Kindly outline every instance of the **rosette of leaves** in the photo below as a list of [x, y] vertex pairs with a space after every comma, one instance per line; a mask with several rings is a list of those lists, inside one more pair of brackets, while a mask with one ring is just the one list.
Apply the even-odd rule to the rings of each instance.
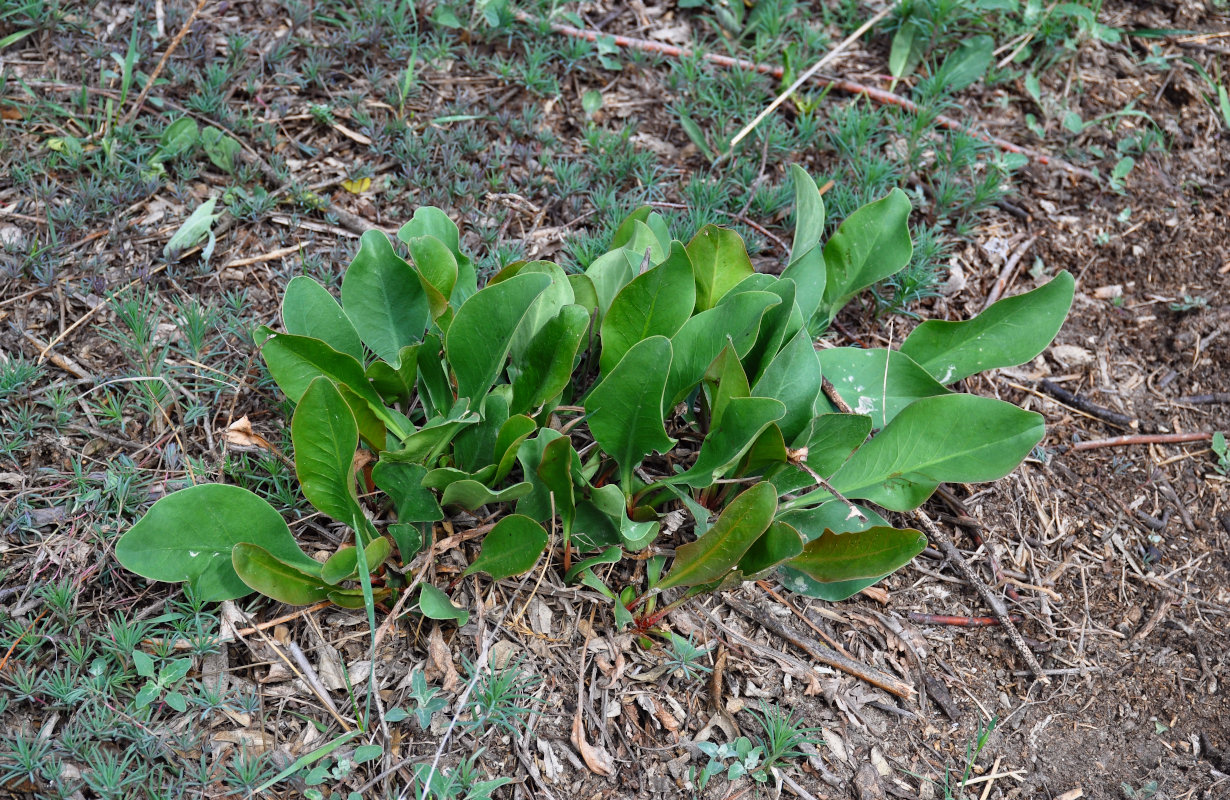
[[[1024, 363], [1040, 353], [1056, 335], [1074, 296], [1067, 272], [1026, 294], [999, 301], [972, 320], [923, 322], [895, 349], [816, 348], [815, 343], [842, 307], [864, 289], [904, 268], [911, 256], [908, 198], [899, 189], [851, 214], [827, 237], [823, 199], [811, 177], [795, 166], [796, 220], [792, 250], [780, 275], [756, 272], [737, 233], [710, 224], [685, 243], [671, 238], [662, 216], [642, 207], [618, 228], [610, 249], [582, 274], [569, 274], [546, 260], [511, 263], [479, 287], [472, 259], [461, 252], [458, 227], [439, 209], [421, 208], [397, 234], [407, 259], [382, 232], [368, 231], [341, 284], [341, 303], [312, 279], [298, 276], [286, 286], [280, 331], [262, 326], [254, 336], [272, 378], [296, 405], [291, 425], [296, 470], [306, 499], [321, 513], [351, 528], [355, 540], [321, 564], [302, 552], [281, 516], [257, 495], [232, 485], [197, 485], [162, 498], [117, 544], [117, 557], [126, 568], [154, 580], [191, 582], [206, 600], [236, 598], [254, 590], [287, 603], [369, 604], [396, 590], [381, 564], [411, 561], [449, 511], [485, 511], [498, 518], [468, 571], [503, 578], [532, 569], [552, 539], [559, 546], [567, 580], [584, 582], [613, 598], [621, 624], [642, 601], [651, 613], [657, 593], [678, 589], [680, 598], [780, 570], [789, 589], [829, 600], [844, 599], [907, 564], [925, 545], [921, 532], [893, 527], [880, 512], [916, 509], [944, 482], [988, 482], [1011, 472], [1043, 437], [1042, 416], [998, 400], [954, 391], [952, 385], [980, 371]], [[606, 586], [592, 568], [653, 547], [669, 533], [674, 558], [650, 554], [647, 586]], [[443, 592], [424, 585], [419, 608], [432, 617], [464, 617]], [[841, 413], [821, 388], [826, 377], [852, 413]]]

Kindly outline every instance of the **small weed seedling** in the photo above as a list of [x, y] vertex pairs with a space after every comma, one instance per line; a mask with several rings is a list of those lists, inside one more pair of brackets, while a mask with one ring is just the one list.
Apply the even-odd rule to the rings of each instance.
[[1214, 468], [1219, 474], [1224, 475], [1230, 473], [1230, 448], [1227, 444], [1226, 434], [1219, 431], [1213, 434], [1211, 442], [1211, 449], [1216, 458], [1216, 463]]

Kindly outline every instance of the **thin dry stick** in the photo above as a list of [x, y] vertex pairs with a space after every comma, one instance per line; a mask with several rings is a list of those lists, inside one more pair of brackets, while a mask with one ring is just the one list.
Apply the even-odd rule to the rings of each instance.
[[1039, 237], [1034, 235], [1021, 245], [1018, 249], [1014, 251], [1006, 262], [984, 304], [983, 311], [1001, 297], [1022, 259]]
[[815, 661], [845, 672], [904, 699], [908, 699], [916, 693], [913, 687], [887, 674], [841, 655], [827, 646], [791, 631], [762, 610], [729, 596], [723, 596], [722, 601], [747, 619], [771, 631], [804, 652]]
[[1191, 433], [1153, 434], [1127, 435], [1098, 440], [1085, 441], [1076, 443], [1071, 446], [1071, 450], [1078, 451], [1109, 447], [1146, 444], [1168, 444], [1207, 441], [1212, 439], [1212, 433], [1206, 432], [1195, 432]]
[[915, 510], [914, 515], [924, 527], [932, 540], [939, 545], [941, 550], [990, 607], [993, 613], [1024, 660], [1031, 673], [1043, 684], [1049, 684], [1050, 680], [1019, 632], [1002, 599], [992, 591], [977, 573], [968, 564], [949, 536], [924, 513], [920, 510]]
[[[1098, 183], [1099, 179], [1093, 173], [1062, 160], [971, 129], [955, 119], [944, 115], [936, 115], [936, 124], [991, 144], [1003, 150], [1023, 155], [1039, 164], [1056, 167]], [[602, 39], [617, 46], [679, 58], [692, 57], [697, 54], [692, 50], [653, 41], [618, 35], [610, 35], [553, 22], [545, 23], [553, 32], [593, 42]], [[919, 109], [915, 102], [894, 93], [850, 81], [814, 75], [815, 82], [849, 94], [861, 95], [881, 104], [895, 105], [911, 113], [918, 113]], [[784, 68], [711, 53], [705, 53], [700, 56], [710, 63], [724, 67], [750, 70], [778, 78], [783, 75]], [[518, 11], [515, 17], [526, 24], [539, 25], [544, 23], [526, 12]]]
[[176, 50], [188, 32], [191, 26], [208, 0], [200, 0], [174, 38], [171, 42], [148, 79], [145, 86], [138, 96], [132, 108], [126, 113], [121, 122], [122, 126], [130, 123], [139, 111], [172, 53]]
[[892, 10], [893, 5], [889, 4], [836, 46], [799, 77], [753, 120], [731, 139], [730, 146], [731, 150], [789, 97], [803, 85], [814, 77], [819, 70], [834, 59], [842, 52], [855, 42], [876, 23], [885, 17]]

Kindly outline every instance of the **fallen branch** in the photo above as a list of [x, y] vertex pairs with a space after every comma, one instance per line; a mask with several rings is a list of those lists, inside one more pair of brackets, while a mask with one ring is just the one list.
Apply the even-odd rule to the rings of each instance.
[[1085, 398], [1070, 392], [1057, 384], [1047, 379], [1043, 379], [1039, 384], [1039, 388], [1059, 401], [1076, 409], [1108, 422], [1119, 427], [1131, 429], [1134, 422], [1132, 418], [1099, 405]]
[[[711, 53], [701, 53], [688, 49], [653, 41], [620, 35], [611, 35], [553, 22], [546, 23], [523, 11], [516, 11], [517, 19], [527, 24], [536, 25], [545, 24], [556, 33], [595, 42], [601, 39], [620, 47], [677, 58], [700, 57], [707, 62], [724, 67], [750, 70], [779, 79], [785, 74], [782, 67]], [[952, 117], [937, 115], [934, 121], [940, 126], [991, 144], [1005, 151], [1022, 155], [1042, 165], [1058, 167], [1072, 174], [1100, 183], [1093, 173], [1064, 161], [994, 136], [973, 130]], [[846, 80], [815, 75], [814, 82], [851, 95], [861, 95], [884, 105], [894, 105], [916, 115], [919, 111], [917, 104], [906, 98], [888, 91]]]
[[1150, 444], [1169, 444], [1208, 441], [1212, 439], [1212, 433], [1206, 432], [1194, 432], [1192, 433], [1151, 434], [1127, 435], [1098, 440], [1078, 442], [1071, 446], [1071, 450], [1078, 451], [1109, 447]]
[[917, 509], [914, 513], [916, 518], [924, 527], [930, 537], [964, 577], [975, 589], [989, 606], [1034, 677], [1044, 684], [1051, 682], [1017, 628], [1002, 599], [992, 591], [977, 573], [968, 564], [949, 536], [924, 513]]

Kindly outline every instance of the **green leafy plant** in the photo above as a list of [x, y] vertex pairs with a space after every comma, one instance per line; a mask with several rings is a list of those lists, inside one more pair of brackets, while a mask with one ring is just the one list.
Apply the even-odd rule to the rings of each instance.
[[[665, 220], [645, 206], [618, 228], [611, 249], [571, 276], [549, 261], [514, 261], [479, 287], [474, 261], [460, 250], [458, 227], [438, 209], [421, 207], [397, 235], [410, 260], [404, 260], [383, 232], [368, 231], [341, 284], [341, 303], [309, 277], [290, 280], [282, 305], [282, 331], [259, 327], [254, 338], [274, 380], [296, 406], [291, 422], [295, 469], [305, 497], [321, 513], [349, 527], [355, 539], [321, 564], [302, 551], [278, 511], [246, 488], [214, 484], [191, 486], [160, 499], [117, 543], [116, 556], [127, 569], [156, 580], [190, 582], [202, 598], [221, 601], [257, 591], [282, 602], [367, 607], [403, 588], [381, 565], [394, 558], [406, 564], [426, 543], [445, 511], [490, 509], [500, 515], [468, 570], [499, 579], [531, 570], [550, 541], [545, 525], [558, 529], [565, 575], [618, 598], [616, 621], [648, 630], [671, 608], [693, 595], [783, 569], [791, 589], [829, 600], [844, 599], [907, 564], [926, 544], [920, 531], [894, 528], [870, 506], [902, 512], [919, 506], [944, 482], [997, 480], [1015, 468], [1044, 435], [1042, 417], [1001, 401], [952, 391], [950, 385], [979, 371], [1028, 362], [1051, 342], [1073, 299], [1073, 279], [1065, 272], [1031, 292], [999, 301], [971, 321], [924, 321], [896, 349], [816, 349], [812, 342], [859, 292], [903, 269], [910, 262], [909, 201], [900, 189], [853, 212], [826, 238], [825, 202], [810, 175], [793, 166], [797, 220], [791, 254], [780, 276], [756, 272], [737, 233], [707, 224], [687, 244], [671, 238]], [[592, 567], [654, 547], [668, 514], [686, 532], [669, 567], [656, 556], [646, 586], [605, 587]], [[466, 619], [436, 587], [421, 587], [419, 609], [429, 617]], [[395, 518], [385, 521], [358, 493], [385, 495]], [[679, 589], [673, 603], [657, 608], [657, 595]]]
[[192, 660], [188, 658], [171, 660], [158, 669], [153, 659], [147, 654], [139, 650], [133, 650], [132, 655], [138, 674], [148, 680], [138, 692], [135, 699], [136, 707], [142, 709], [161, 697], [168, 706], [181, 713], [187, 710], [187, 699], [176, 688], [183, 680], [192, 666]]
[[1218, 431], [1213, 433], [1211, 441], [1211, 448], [1217, 460], [1216, 464], [1214, 468], [1219, 474], [1226, 475], [1230, 470], [1230, 448], [1227, 444], [1226, 435], [1222, 432]]

